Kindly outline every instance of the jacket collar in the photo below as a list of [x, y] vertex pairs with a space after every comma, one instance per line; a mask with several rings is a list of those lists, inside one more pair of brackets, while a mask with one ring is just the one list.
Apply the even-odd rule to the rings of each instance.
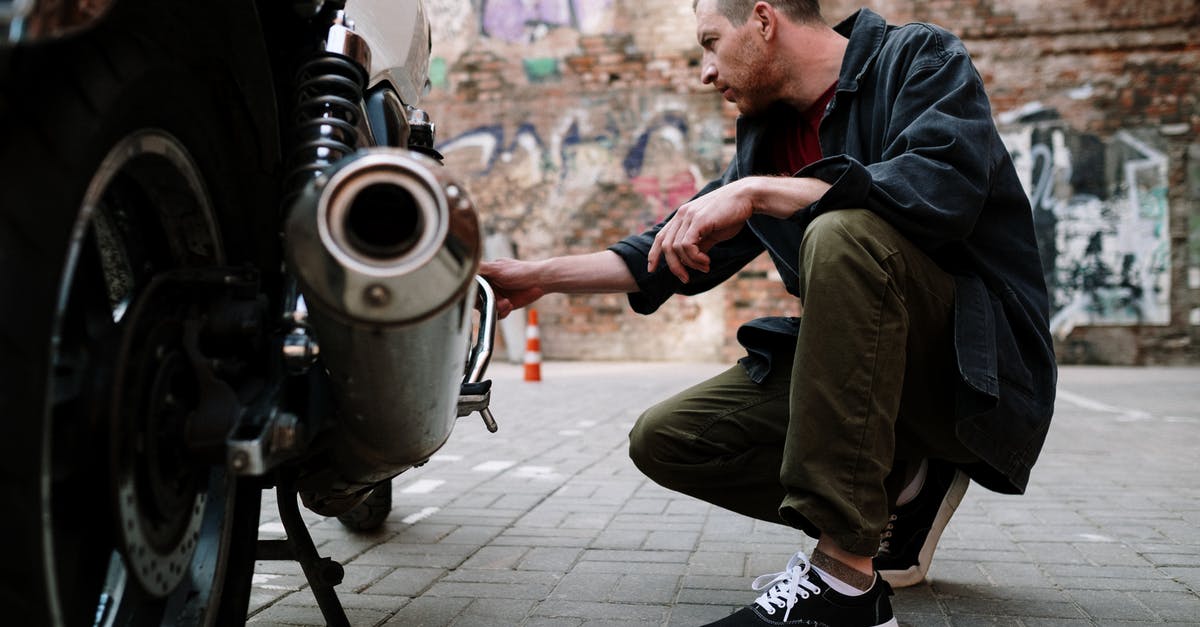
[[849, 39], [838, 81], [838, 91], [857, 91], [860, 81], [869, 68], [870, 64], [879, 53], [882, 47], [887, 28], [886, 22], [881, 16], [864, 7], [835, 26], [834, 30]]
[[776, 103], [760, 114], [753, 116], [739, 116], [736, 121], [736, 153], [734, 161], [738, 178], [759, 173], [755, 159], [763, 156], [763, 152], [760, 148], [764, 142], [778, 132], [776, 122], [787, 116], [797, 116], [796, 110], [781, 103]]

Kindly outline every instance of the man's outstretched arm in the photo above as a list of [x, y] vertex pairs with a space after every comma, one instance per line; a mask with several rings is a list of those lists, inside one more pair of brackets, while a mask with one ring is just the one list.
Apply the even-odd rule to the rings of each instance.
[[498, 313], [501, 318], [506, 317], [511, 311], [529, 305], [547, 293], [633, 293], [639, 289], [624, 261], [614, 252], [606, 250], [600, 252], [549, 258], [536, 261], [523, 261], [511, 259], [501, 259], [483, 262], [479, 274], [489, 281], [496, 293]]

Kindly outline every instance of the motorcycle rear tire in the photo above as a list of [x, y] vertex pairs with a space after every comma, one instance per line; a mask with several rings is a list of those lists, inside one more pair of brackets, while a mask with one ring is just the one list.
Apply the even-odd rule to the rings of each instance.
[[393, 503], [391, 482], [387, 481], [375, 487], [364, 501], [347, 512], [337, 517], [338, 521], [348, 530], [360, 533], [372, 532], [381, 527], [388, 517], [392, 508]]
[[[120, 2], [99, 28], [67, 40], [0, 52], [0, 238], [0, 492], [4, 502], [0, 531], [8, 550], [0, 565], [0, 609], [7, 624], [74, 625], [243, 624], [250, 594], [261, 490], [213, 466], [190, 470], [204, 522], [179, 583], [167, 594], [148, 592], [133, 579], [120, 539], [121, 516], [111, 477], [115, 405], [110, 405], [126, 323], [151, 279], [175, 268], [249, 263], [262, 253], [244, 246], [257, 238], [250, 216], [261, 215], [262, 181], [261, 147], [230, 71], [219, 61], [228, 15], [218, 15], [221, 3]], [[139, 432], [129, 447], [143, 447], [160, 434]], [[151, 472], [131, 484], [158, 481]], [[122, 147], [136, 156], [113, 160]], [[190, 540], [174, 537], [182, 554]], [[101, 221], [120, 223], [101, 234]], [[166, 149], [141, 147], [143, 138]]]

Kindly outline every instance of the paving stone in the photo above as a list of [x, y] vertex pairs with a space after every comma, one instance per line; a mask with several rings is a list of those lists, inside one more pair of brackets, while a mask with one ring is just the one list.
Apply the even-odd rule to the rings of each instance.
[[390, 627], [444, 627], [451, 624], [454, 619], [471, 603], [471, 599], [463, 598], [450, 598], [422, 597], [413, 600], [398, 611], [384, 624]]
[[638, 603], [669, 605], [673, 602], [679, 590], [681, 577], [675, 576], [635, 574], [622, 576], [615, 588], [611, 592], [608, 600], [615, 602]]
[[533, 617], [523, 623], [523, 627], [579, 627], [583, 625], [584, 620], [580, 618], [557, 617], [553, 618], [539, 617]]
[[688, 564], [688, 573], [692, 575], [717, 575], [740, 576], [746, 575], [745, 568], [745, 555], [737, 552], [724, 552], [696, 551], [691, 554]]
[[[324, 626], [326, 623], [314, 601], [311, 605], [299, 605], [277, 604], [270, 607], [254, 617], [254, 624], [258, 622], [305, 626]], [[344, 611], [351, 625], [373, 625], [384, 621], [392, 613], [388, 611], [346, 607]]]
[[527, 546], [485, 546], [477, 551], [461, 566], [465, 569], [511, 569], [532, 549]]
[[892, 599], [893, 607], [897, 614], [905, 616], [924, 615], [942, 615], [943, 611], [941, 603], [928, 585], [918, 585], [895, 590], [895, 594]]
[[735, 609], [714, 605], [699, 605], [679, 602], [672, 607], [666, 626], [671, 627], [692, 627], [709, 623], [720, 619], [731, 613]]
[[459, 617], [477, 617], [491, 619], [491, 626], [504, 625], [516, 625], [525, 618], [537, 603], [529, 600], [512, 600], [489, 598], [491, 599], [478, 599], [471, 603]]
[[944, 598], [940, 600], [950, 616], [969, 615], [981, 615], [995, 617], [1079, 618], [1086, 618], [1074, 603], [1069, 601], [1052, 601], [1021, 599], [1002, 599], [979, 597], [963, 597], [959, 598]]
[[648, 535], [642, 548], [648, 550], [685, 550], [690, 551], [696, 544], [699, 536], [699, 532], [656, 531], [652, 531]]
[[536, 600], [545, 599], [553, 588], [553, 584], [541, 583], [501, 583], [459, 582], [451, 580], [442, 580], [433, 584], [424, 594], [436, 597], [442, 596], [474, 598], [521, 599]]
[[1104, 590], [1106, 591], [1072, 591], [1070, 595], [1089, 617], [1095, 619], [1142, 621], [1152, 621], [1157, 618], [1153, 612], [1129, 593]]
[[395, 570], [392, 566], [373, 566], [354, 564], [343, 565], [344, 577], [342, 583], [337, 586], [337, 590], [341, 591], [345, 590], [349, 591], [360, 592]]
[[582, 549], [563, 548], [535, 547], [529, 550], [518, 563], [517, 568], [523, 570], [562, 572], [569, 571], [583, 553]]
[[433, 568], [404, 568], [395, 571], [363, 590], [364, 593], [383, 595], [406, 596], [414, 597], [422, 593], [447, 572], [443, 569]]
[[591, 621], [598, 620], [621, 621], [654, 621], [663, 622], [668, 612], [666, 608], [661, 606], [642, 605], [623, 603], [569, 602], [557, 600], [548, 600], [533, 610], [533, 616], [538, 616], [559, 618], [564, 617], [576, 617]]
[[686, 574], [687, 564], [665, 562], [642, 562], [628, 563], [617, 561], [581, 561], [574, 566], [571, 572], [638, 574], [681, 575]]
[[[1021, 623], [1022, 627], [1095, 627], [1097, 623], [1089, 620], [1079, 619], [1021, 619]], [[1139, 624], [1145, 627], [1145, 622]]]
[[488, 543], [503, 531], [503, 527], [495, 526], [472, 526], [461, 526], [456, 529], [439, 540], [439, 544], [465, 544], [475, 546], [482, 546]]
[[654, 551], [650, 550], [640, 551], [593, 549], [584, 551], [582, 561], [590, 561], [632, 563], [687, 563], [691, 553], [684, 551]]
[[630, 498], [620, 506], [620, 513], [625, 514], [645, 514], [662, 515], [671, 500], [658, 498]]
[[376, 546], [354, 559], [350, 564], [401, 567], [422, 567], [453, 568], [463, 563], [475, 548], [466, 546], [397, 544], [386, 543]]
[[612, 591], [625, 575], [614, 573], [597, 573], [572, 571], [562, 577], [548, 597], [552, 599], [584, 601], [604, 601], [608, 599]]
[[610, 528], [600, 532], [590, 544], [590, 548], [599, 549], [623, 549], [636, 550], [642, 547], [651, 532], [644, 530], [616, 529]]
[[733, 590], [723, 589], [719, 590], [684, 588], [678, 593], [678, 603], [705, 604], [727, 606], [731, 608], [745, 606], [753, 602], [760, 593], [752, 591], [748, 585], [742, 590]]
[[1160, 619], [1168, 621], [1191, 621], [1200, 622], [1200, 597], [1193, 593], [1177, 592], [1155, 592], [1136, 591], [1129, 593], [1135, 598], [1140, 601], [1153, 611]]

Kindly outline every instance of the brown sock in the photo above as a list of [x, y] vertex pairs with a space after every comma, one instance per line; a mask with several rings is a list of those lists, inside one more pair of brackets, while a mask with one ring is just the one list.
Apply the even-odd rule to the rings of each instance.
[[861, 591], [868, 591], [874, 583], [875, 579], [874, 573], [868, 575], [834, 558], [819, 550], [814, 549], [810, 562], [812, 566], [819, 568], [841, 581]]

